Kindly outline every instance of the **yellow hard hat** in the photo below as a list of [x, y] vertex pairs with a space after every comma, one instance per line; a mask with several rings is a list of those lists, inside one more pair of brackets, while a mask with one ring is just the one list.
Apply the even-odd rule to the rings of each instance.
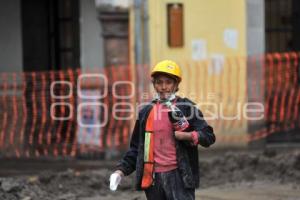
[[152, 70], [151, 74], [152, 78], [156, 73], [164, 73], [177, 77], [179, 82], [181, 81], [182, 77], [181, 69], [180, 68], [174, 61], [168, 60], [163, 60], [155, 65]]

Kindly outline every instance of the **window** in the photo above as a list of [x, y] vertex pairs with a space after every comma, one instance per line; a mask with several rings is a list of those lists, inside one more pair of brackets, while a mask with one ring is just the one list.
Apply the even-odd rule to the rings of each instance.
[[67, 68], [71, 67], [75, 68], [79, 67], [79, 10], [79, 4], [78, 0], [58, 0], [58, 16], [55, 22], [58, 26], [57, 34], [59, 42], [58, 48], [59, 54], [59, 64], [61, 68]]
[[183, 5], [179, 3], [175, 3], [173, 4], [167, 4], [167, 26], [168, 30], [167, 33], [168, 39], [168, 43], [169, 47], [181, 47], [184, 45], [183, 36]]

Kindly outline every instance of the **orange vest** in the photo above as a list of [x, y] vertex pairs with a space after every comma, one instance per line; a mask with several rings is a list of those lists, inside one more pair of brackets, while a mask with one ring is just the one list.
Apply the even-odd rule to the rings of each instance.
[[153, 182], [154, 161], [154, 132], [153, 128], [154, 116], [156, 108], [156, 106], [154, 105], [150, 112], [148, 117], [147, 119], [145, 132], [144, 151], [144, 168], [141, 187], [143, 189], [145, 189], [151, 186]]

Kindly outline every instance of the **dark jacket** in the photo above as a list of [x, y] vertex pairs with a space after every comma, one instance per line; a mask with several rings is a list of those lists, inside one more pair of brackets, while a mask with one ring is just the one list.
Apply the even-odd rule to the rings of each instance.
[[[145, 106], [139, 113], [132, 135], [130, 144], [130, 148], [124, 156], [117, 165], [117, 169], [121, 170], [125, 175], [129, 175], [136, 170], [136, 189], [141, 191], [141, 182], [143, 174], [144, 160], [144, 141], [146, 121], [151, 109], [155, 102], [151, 102], [150, 104]], [[199, 168], [198, 153], [197, 146], [193, 146], [187, 141], [175, 140], [177, 160], [178, 169], [180, 173], [186, 188], [199, 188]], [[199, 144], [204, 147], [208, 147], [215, 142], [215, 136], [212, 127], [209, 126], [203, 118], [202, 112], [195, 107], [193, 102], [186, 98], [182, 98], [178, 97], [176, 100], [176, 105], [183, 113], [187, 118], [189, 122], [190, 126], [186, 131], [198, 131], [198, 136]]]

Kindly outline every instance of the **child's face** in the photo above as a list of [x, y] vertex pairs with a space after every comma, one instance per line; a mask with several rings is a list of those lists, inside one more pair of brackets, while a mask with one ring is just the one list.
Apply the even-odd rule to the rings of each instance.
[[154, 88], [158, 94], [159, 94], [161, 99], [166, 99], [173, 93], [177, 90], [178, 84], [174, 79], [168, 76], [163, 74], [160, 74], [155, 77], [153, 82]]

